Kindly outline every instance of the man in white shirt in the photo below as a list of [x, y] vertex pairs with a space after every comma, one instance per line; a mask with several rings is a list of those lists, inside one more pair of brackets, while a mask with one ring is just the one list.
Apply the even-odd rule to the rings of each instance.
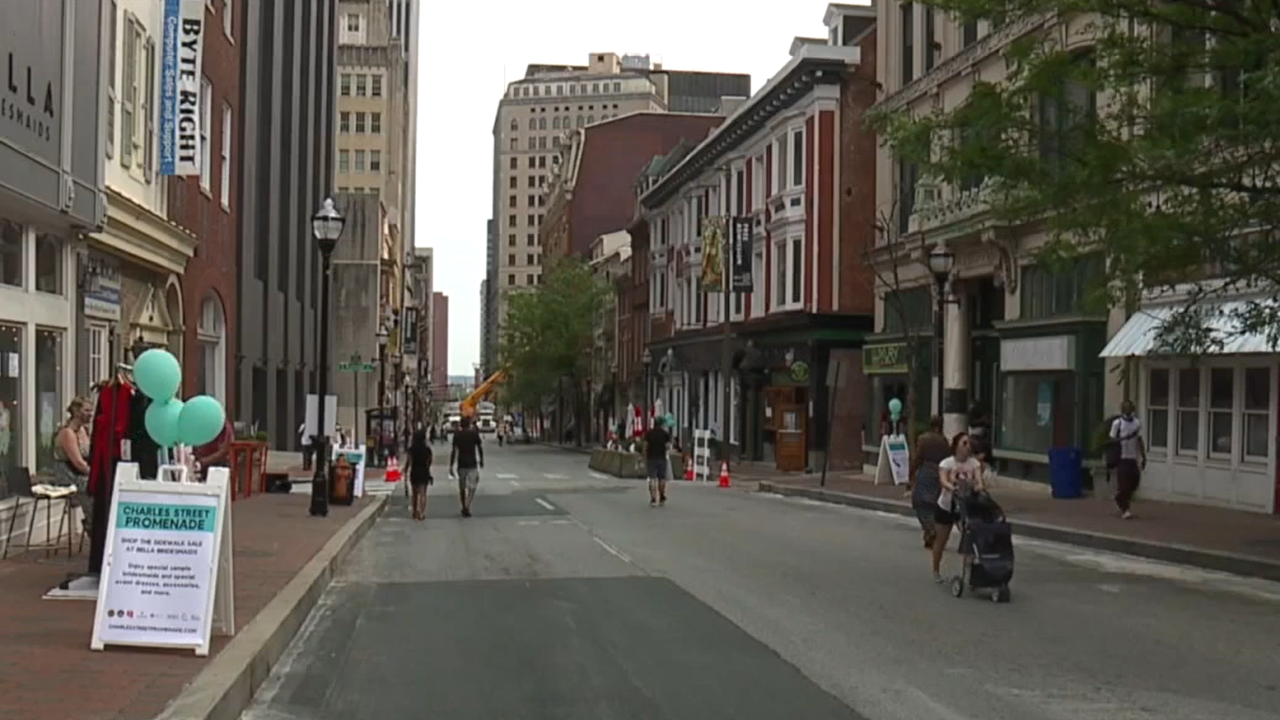
[[1114, 420], [1109, 433], [1111, 440], [1119, 445], [1119, 462], [1116, 468], [1117, 481], [1116, 504], [1123, 518], [1128, 519], [1132, 518], [1131, 503], [1140, 483], [1142, 471], [1145, 470], [1146, 460], [1145, 444], [1141, 435], [1141, 425], [1135, 414], [1135, 406], [1131, 400], [1124, 400], [1121, 406], [1121, 416]]
[[298, 430], [303, 461], [303, 470], [308, 471], [312, 469], [312, 464], [314, 453], [314, 449], [312, 446], [312, 438], [306, 431], [306, 424], [303, 423]]

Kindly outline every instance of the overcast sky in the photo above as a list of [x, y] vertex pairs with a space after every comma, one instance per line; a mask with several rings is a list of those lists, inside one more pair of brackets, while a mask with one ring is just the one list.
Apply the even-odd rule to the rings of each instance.
[[480, 285], [485, 273], [486, 223], [492, 210], [492, 121], [507, 82], [519, 79], [529, 63], [585, 64], [590, 53], [648, 54], [669, 69], [750, 73], [754, 92], [787, 61], [791, 41], [796, 35], [825, 37], [822, 20], [828, 3], [805, 0], [728, 4], [706, 0], [650, 0], [644, 3], [619, 4], [565, 0], [528, 1], [500, 0], [486, 2], [424, 3], [420, 8], [419, 130], [417, 160], [417, 243], [435, 248], [435, 290], [449, 295], [449, 374], [469, 373], [479, 359]]

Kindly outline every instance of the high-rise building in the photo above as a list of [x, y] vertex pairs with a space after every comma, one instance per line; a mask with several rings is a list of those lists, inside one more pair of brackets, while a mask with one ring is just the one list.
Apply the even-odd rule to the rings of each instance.
[[443, 396], [448, 384], [448, 344], [449, 310], [448, 296], [440, 292], [434, 292], [432, 299], [432, 332], [433, 336], [431, 352], [431, 373], [430, 382], [434, 397], [438, 399]]
[[239, 288], [236, 310], [235, 419], [254, 422], [259, 430], [268, 432], [279, 449], [291, 448], [298, 440], [297, 430], [304, 417], [306, 394], [315, 391], [320, 265], [310, 220], [333, 187], [337, 30], [337, 0], [316, 0], [300, 3], [289, 0], [253, 0], [243, 18], [241, 117], [244, 121], [239, 170]]
[[483, 300], [485, 307], [482, 361], [487, 372], [496, 369], [501, 324], [506, 312], [504, 294], [535, 286], [540, 280], [542, 270], [538, 231], [547, 209], [547, 189], [566, 132], [614, 117], [637, 112], [713, 112], [725, 97], [747, 97], [751, 92], [749, 75], [671, 71], [650, 63], [646, 55], [621, 57], [615, 53], [592, 53], [586, 65], [529, 65], [523, 78], [510, 83], [498, 105], [493, 128], [494, 152], [492, 215], [487, 241], [491, 258]]

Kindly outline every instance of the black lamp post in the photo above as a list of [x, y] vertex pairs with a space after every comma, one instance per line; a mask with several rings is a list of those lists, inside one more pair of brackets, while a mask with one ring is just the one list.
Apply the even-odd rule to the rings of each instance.
[[379, 382], [377, 407], [380, 420], [378, 432], [375, 438], [379, 464], [383, 463], [384, 455], [384, 429], [381, 423], [385, 421], [383, 411], [386, 400], [386, 349], [389, 338], [389, 333], [384, 324], [379, 326], [376, 335], [378, 344], [379, 372]]
[[644, 368], [644, 382], [645, 386], [644, 393], [643, 425], [645, 429], [650, 428], [649, 421], [651, 402], [651, 376], [650, 372], [652, 363], [652, 354], [647, 346], [643, 352], [641, 360]]
[[954, 267], [955, 257], [944, 244], [937, 244], [927, 258], [927, 263], [936, 285], [936, 305], [934, 329], [936, 354], [935, 363], [935, 405], [939, 415], [945, 415], [944, 400], [945, 395], [944, 386], [944, 355], [945, 311], [947, 303], [947, 285]]
[[322, 259], [319, 347], [320, 352], [317, 395], [318, 425], [312, 444], [317, 450], [316, 470], [313, 479], [309, 512], [311, 516], [327, 516], [329, 503], [327, 474], [329, 454], [326, 431], [328, 419], [326, 415], [330, 366], [329, 327], [331, 256], [345, 224], [345, 217], [336, 210], [332, 198], [326, 198], [321, 209], [312, 217], [312, 228]]

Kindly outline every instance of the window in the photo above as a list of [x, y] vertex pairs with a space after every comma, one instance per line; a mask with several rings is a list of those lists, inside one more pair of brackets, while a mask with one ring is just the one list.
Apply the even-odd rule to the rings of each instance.
[[537, 166], [539, 168], [546, 168], [546, 155], [543, 156], [539, 156]]
[[366, 150], [354, 150], [354, 171], [357, 173], [362, 173], [366, 171]]
[[35, 365], [35, 377], [34, 388], [40, 401], [35, 403], [35, 427], [37, 432], [36, 455], [36, 471], [51, 471], [56, 461], [53, 454], [55, 436], [62, 419], [62, 410], [65, 406], [63, 399], [63, 343], [62, 332], [40, 328], [36, 332]]
[[1234, 368], [1210, 368], [1209, 373], [1209, 414], [1208, 419], [1209, 447], [1209, 455], [1230, 457], [1232, 453], [1234, 396]]
[[512, 156], [509, 160], [509, 170], [518, 170], [518, 158]]
[[371, 150], [369, 154], [369, 168], [370, 172], [377, 173], [381, 172], [381, 150]]
[[561, 129], [561, 120], [559, 116], [557, 116], [552, 119], [552, 128], [557, 130]]
[[773, 309], [782, 308], [786, 303], [786, 282], [788, 277], [787, 270], [787, 245], [785, 241], [775, 242], [772, 251], [772, 256], [774, 267], [774, 277], [772, 285]]
[[370, 76], [370, 81], [371, 85], [370, 94], [373, 97], [381, 97], [383, 93], [383, 77], [379, 74], [374, 74]]
[[513, 248], [516, 244], [516, 236], [513, 232], [512, 234], [508, 234], [508, 246]]
[[786, 188], [786, 181], [788, 176], [786, 170], [788, 166], [787, 159], [788, 146], [784, 135], [778, 138], [774, 145], [774, 176], [773, 193], [778, 194]]
[[900, 19], [901, 55], [900, 60], [901, 84], [905, 85], [914, 79], [914, 31], [913, 2], [903, 2], [900, 7]]
[[978, 38], [978, 28], [976, 20], [971, 20], [964, 23], [962, 27], [962, 46], [967, 47], [976, 42]]
[[530, 136], [527, 140], [527, 150], [536, 150], [536, 145], [537, 137]]
[[370, 133], [375, 134], [381, 134], [382, 130], [382, 118], [380, 112], [372, 112], [370, 115]]
[[87, 367], [88, 377], [91, 384], [108, 379], [112, 376], [110, 352], [108, 340], [109, 334], [108, 326], [104, 324], [90, 323], [87, 328], [86, 334], [87, 350]]
[[536, 160], [534, 156], [529, 156], [527, 160], [527, 164], [528, 168], [533, 169], [536, 165]]
[[1148, 376], [1147, 419], [1147, 440], [1152, 449], [1168, 450], [1170, 385], [1169, 369], [1150, 369]]
[[224, 210], [229, 210], [230, 206], [231, 184], [232, 124], [232, 111], [229, 105], [224, 103], [222, 111], [221, 155], [220, 200], [221, 205]]
[[802, 187], [804, 183], [805, 148], [804, 141], [805, 134], [803, 129], [799, 129], [792, 132], [791, 139], [792, 143], [791, 164], [791, 188], [797, 188]]
[[1067, 268], [1036, 266], [1022, 267], [1022, 281], [1020, 291], [1021, 319], [1045, 319], [1055, 317], [1090, 314], [1090, 294], [1104, 273], [1105, 259], [1101, 254], [1092, 254], [1076, 258]]
[[508, 227], [515, 227], [517, 224], [517, 216], [514, 214], [510, 214], [508, 217]]
[[364, 134], [366, 131], [366, 113], [362, 112], [355, 112], [355, 134]]
[[532, 131], [536, 130], [537, 126], [537, 119], [531, 116], [528, 121], [528, 130]]
[[358, 74], [355, 78], [355, 95], [358, 97], [366, 97], [368, 89], [367, 86], [368, 76], [364, 74]]
[[128, 168], [132, 166], [137, 138], [137, 129], [139, 90], [137, 77], [140, 33], [136, 22], [131, 14], [126, 12], [125, 33], [123, 46], [122, 75], [121, 87], [122, 91], [120, 120], [121, 132], [120, 162], [122, 167]]
[[509, 143], [509, 149], [512, 151], [517, 151], [518, 147], [517, 138], [510, 138]]
[[534, 255], [532, 254], [526, 254], [526, 264], [531, 265], [535, 264]]
[[541, 136], [537, 138], [538, 142], [537, 149], [541, 150], [545, 150], [547, 147], [547, 140], [546, 136]]
[[111, 159], [114, 155], [115, 141], [117, 89], [116, 73], [117, 67], [116, 52], [118, 33], [118, 6], [116, 0], [111, 0], [108, 11], [110, 15], [109, 25], [107, 109], [106, 126], [106, 157]]
[[[144, 179], [150, 182], [156, 169], [156, 114], [155, 109], [157, 100], [156, 89], [156, 48], [154, 40], [148, 38], [145, 43], [143, 57], [144, 64], [145, 91], [143, 95], [140, 112], [143, 119], [143, 133], [142, 142], [144, 155], [142, 167]], [[205, 115], [210, 114], [205, 110]]]
[[509, 208], [517, 208], [517, 196], [513, 194], [509, 195], [509, 200], [508, 204]]
[[351, 73], [342, 73], [340, 76], [340, 95], [345, 96], [351, 96]]
[[528, 195], [526, 201], [529, 206], [534, 206], [538, 203], [535, 195]]
[[[1097, 112], [1097, 96], [1094, 90], [1085, 84], [1080, 78], [1068, 75], [1054, 93], [1041, 96], [1038, 102], [1038, 134], [1037, 141], [1040, 159], [1048, 172], [1058, 172], [1065, 162], [1069, 162], [1090, 131]], [[1073, 58], [1074, 72], [1093, 64], [1093, 56], [1087, 53], [1080, 53]]]
[[1199, 368], [1179, 370], [1177, 374], [1177, 441], [1176, 450], [1179, 455], [1197, 456], [1199, 451], [1200, 372]]
[[517, 189], [518, 185], [518, 178], [512, 175], [509, 179], [509, 189]]
[[1245, 461], [1266, 463], [1269, 454], [1269, 438], [1271, 434], [1269, 426], [1271, 399], [1272, 395], [1270, 387], [1271, 369], [1266, 367], [1244, 368], [1243, 373], [1243, 426], [1242, 457]]
[[507, 259], [507, 266], [514, 266], [516, 263], [515, 258], [516, 258], [515, 254], [508, 254]]
[[346, 173], [350, 172], [350, 150], [343, 149], [338, 151], [338, 173]]
[[545, 116], [538, 118], [538, 130], [547, 130], [547, 121]]
[[898, 179], [897, 197], [898, 205], [898, 230], [899, 236], [907, 234], [909, 228], [909, 219], [914, 210], [915, 199], [918, 176], [918, 166], [914, 163], [899, 159], [897, 163]]
[[1076, 374], [1068, 372], [1004, 372], [1003, 400], [999, 420], [998, 445], [1003, 448], [1030, 453], [1044, 453], [1050, 448], [1074, 445], [1073, 438], [1077, 412], [1076, 399]]
[[752, 179], [751, 186], [752, 210], [762, 209], [764, 205], [766, 177], [765, 176], [765, 162], [764, 155], [762, 154], [753, 158], [752, 165]]
[[233, 13], [231, 0], [223, 0], [222, 5], [222, 26], [224, 34], [228, 39], [233, 39]]
[[526, 246], [535, 246], [536, 242], [535, 235], [531, 233], [526, 235]]
[[765, 296], [764, 287], [764, 253], [761, 251], [753, 253], [752, 266], [752, 271], [753, 285], [755, 290], [751, 295], [751, 310], [752, 316], [756, 317], [763, 316], [765, 312], [764, 303]]
[[202, 303], [200, 316], [197, 328], [197, 338], [200, 348], [197, 376], [199, 385], [198, 392], [209, 395], [225, 402], [226, 390], [226, 341], [225, 324], [221, 301], [215, 296], [208, 296]]
[[926, 73], [934, 67], [937, 53], [935, 49], [935, 24], [934, 7], [926, 4], [924, 12], [924, 39], [923, 43], [924, 63], [924, 69]]
[[348, 13], [346, 17], [346, 31], [349, 33], [359, 33], [362, 28], [362, 15], [355, 13]]
[[510, 286], [514, 286], [516, 283], [516, 274], [508, 274], [507, 279], [507, 284]]
[[804, 268], [803, 239], [796, 237], [791, 242], [791, 252], [790, 261], [791, 269], [790, 300], [793, 305], [799, 305], [802, 301], [803, 275]]
[[201, 99], [200, 142], [200, 187], [207, 192], [211, 190], [211, 143], [209, 134], [212, 117], [212, 87], [208, 77], [203, 77], [201, 84]]
[[351, 113], [348, 111], [343, 111], [339, 113], [339, 133], [350, 133], [351, 119]]
[[612, 91], [615, 93], [620, 93], [622, 89], [621, 82], [613, 82]]

